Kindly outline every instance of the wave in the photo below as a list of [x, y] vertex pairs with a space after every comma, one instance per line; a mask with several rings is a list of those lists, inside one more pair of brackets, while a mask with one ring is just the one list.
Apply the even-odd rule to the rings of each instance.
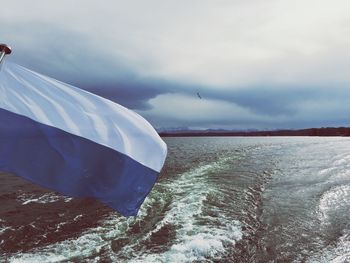
[[197, 260], [202, 261], [208, 259], [219, 259], [225, 252], [227, 248], [235, 245], [242, 237], [241, 225], [239, 221], [231, 218], [225, 217], [224, 213], [220, 213], [220, 217], [218, 219], [218, 213], [204, 211], [205, 204], [211, 196], [221, 194], [212, 184], [207, 182], [208, 178], [208, 174], [215, 172], [222, 167], [229, 158], [225, 157], [215, 162], [209, 164], [203, 165], [183, 174], [178, 178], [172, 182], [167, 184], [167, 188], [172, 194], [173, 200], [169, 208], [164, 217], [148, 235], [152, 235], [160, 231], [166, 226], [172, 226], [175, 231], [175, 237], [170, 247], [162, 253], [156, 253], [145, 255], [141, 255], [137, 258], [130, 260], [130, 262], [152, 262], [156, 261], [173, 262], [177, 261], [184, 262], [191, 262]]
[[341, 263], [350, 262], [350, 230], [345, 230], [334, 246], [329, 246], [324, 249], [319, 253], [309, 258], [306, 262], [309, 263]]
[[[156, 260], [185, 261], [201, 260], [218, 257], [225, 252], [226, 248], [233, 245], [243, 237], [239, 221], [227, 217], [223, 214], [218, 219], [218, 213], [207, 213], [203, 210], [208, 198], [219, 193], [212, 184], [207, 182], [208, 174], [213, 173], [229, 159], [223, 158], [218, 161], [199, 166], [174, 178], [159, 182], [144, 203], [137, 217], [125, 218], [117, 216], [115, 213], [111, 213], [99, 223], [99, 227], [92, 228], [84, 232], [77, 239], [71, 239], [37, 248], [29, 252], [12, 254], [9, 258], [9, 262], [59, 262], [67, 260], [76, 260], [89, 259], [90, 261], [101, 260], [101, 253], [108, 260], [120, 260], [134, 262], [150, 262]], [[58, 197], [54, 195], [45, 195], [40, 197], [28, 196], [19, 197], [23, 204], [34, 202], [55, 202]], [[153, 247], [149, 250], [145, 249], [150, 243], [159, 245], [160, 249]], [[163, 240], [167, 236], [171, 236], [170, 240]]]
[[21, 205], [26, 205], [32, 203], [38, 203], [43, 204], [56, 202], [61, 201], [68, 202], [72, 200], [73, 198], [68, 197], [60, 195], [54, 194], [55, 193], [38, 194], [37, 195], [33, 194], [23, 193], [17, 197], [17, 200], [23, 204]]
[[320, 218], [322, 223], [330, 223], [331, 219], [335, 220], [334, 216], [339, 213], [342, 214], [350, 209], [350, 185], [343, 185], [337, 186], [332, 188], [324, 193], [320, 199], [319, 204]]

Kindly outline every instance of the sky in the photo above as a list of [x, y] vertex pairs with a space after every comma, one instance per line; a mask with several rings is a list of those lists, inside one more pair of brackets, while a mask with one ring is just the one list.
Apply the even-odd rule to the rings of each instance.
[[350, 126], [350, 15], [350, 2], [346, 0], [179, 0], [107, 0], [103, 1], [77, 0], [35, 0], [29, 1], [17, 0], [5, 1], [2, 5], [0, 19], [0, 41], [12, 46], [13, 53], [5, 59], [110, 99], [141, 114], [157, 128], [224, 129], [294, 129], [311, 127]]

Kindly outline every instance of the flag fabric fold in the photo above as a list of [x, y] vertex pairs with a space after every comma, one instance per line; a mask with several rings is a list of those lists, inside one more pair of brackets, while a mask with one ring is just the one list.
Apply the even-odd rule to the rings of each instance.
[[0, 71], [0, 171], [12, 172], [37, 184], [63, 194], [75, 197], [93, 197], [111, 207], [126, 216], [136, 215], [143, 201], [154, 185], [165, 161], [167, 150], [166, 145], [148, 122], [136, 113], [106, 99], [32, 71], [13, 63], [4, 61]]

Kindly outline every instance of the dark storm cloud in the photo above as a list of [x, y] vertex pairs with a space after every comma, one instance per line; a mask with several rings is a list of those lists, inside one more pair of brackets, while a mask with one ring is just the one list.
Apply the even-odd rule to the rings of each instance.
[[[138, 111], [156, 125], [216, 127], [254, 127], [261, 128], [340, 125], [349, 125], [347, 114], [350, 110], [348, 101], [350, 80], [348, 72], [350, 57], [349, 40], [348, 1], [340, 0], [336, 6], [330, 2], [317, 0], [303, 1], [272, 0], [264, 1], [186, 1], [166, 2], [158, 0], [144, 1], [106, 1], [102, 6], [98, 1], [78, 0], [73, 2], [68, 0], [54, 1], [37, 0], [33, 2], [13, 0], [7, 2], [0, 19], [0, 41], [13, 46], [13, 54], [8, 59], [36, 71], [98, 94]], [[204, 98], [199, 101], [197, 91]]]
[[103, 79], [129, 79], [133, 74], [123, 59], [110, 56], [108, 50], [104, 50], [103, 46], [91, 41], [85, 35], [75, 31], [55, 25], [37, 22], [31, 22], [24, 25], [15, 23], [5, 24], [2, 21], [0, 31], [3, 41], [11, 45], [13, 49], [13, 53], [8, 59], [39, 72], [69, 82], [86, 83], [92, 81], [97, 81]]
[[[296, 114], [300, 111], [300, 104], [313, 104], [320, 103], [326, 107], [325, 102], [333, 102], [341, 107], [347, 105], [348, 98], [350, 98], [350, 90], [346, 89], [343, 87], [310, 87], [306, 86], [302, 87], [250, 87], [243, 89], [231, 91], [233, 92], [212, 93], [212, 98], [228, 101], [249, 109], [253, 112], [260, 115], [277, 116], [283, 115], [286, 116], [292, 116]], [[342, 115], [341, 111], [338, 115]], [[338, 116], [334, 116], [335, 119]]]
[[82, 34], [55, 26], [37, 22], [33, 22], [23, 27], [23, 25], [1, 23], [0, 34], [5, 42], [11, 45], [13, 49], [13, 54], [8, 59], [35, 71], [100, 95], [133, 109], [146, 109], [150, 107], [148, 100], [155, 97], [160, 94], [166, 93], [174, 90], [174, 86], [164, 81], [148, 79], [140, 77], [128, 66], [128, 62], [124, 58], [111, 55], [103, 47], [100, 43], [92, 43], [87, 37]]
[[[152, 110], [153, 117], [149, 116], [155, 124], [161, 124], [158, 126], [166, 126], [173, 127], [180, 122], [183, 126], [205, 128], [226, 128], [230, 129], [253, 128], [267, 129], [282, 128], [296, 128], [338, 126], [346, 126], [350, 123], [348, 115], [350, 108], [348, 101], [350, 97], [350, 90], [347, 90], [342, 87], [292, 87], [271, 88], [263, 87], [248, 87], [237, 90], [224, 90], [213, 92], [207, 87], [196, 87], [190, 92], [182, 92], [180, 96], [173, 95], [174, 99], [169, 96], [161, 96], [162, 98], [151, 102], [155, 107], [163, 111]], [[201, 100], [195, 95], [199, 89], [202, 98]], [[167, 109], [166, 106], [173, 108], [174, 110]]]
[[298, 102], [309, 100], [315, 100], [327, 94], [327, 89], [322, 92], [319, 88], [307, 87], [306, 88], [300, 87], [270, 87], [261, 85], [261, 87], [251, 87], [237, 88], [230, 90], [216, 90], [208, 89], [203, 92], [202, 95], [212, 99], [217, 99], [233, 103], [250, 110], [257, 114], [262, 115], [276, 116], [281, 115], [291, 115], [295, 113], [297, 109], [295, 107]]
[[105, 84], [101, 83], [93, 85], [82, 85], [83, 88], [101, 96], [107, 98], [116, 102], [126, 107], [139, 110], [147, 110], [153, 107], [149, 104], [149, 100], [156, 97], [161, 94], [170, 93], [174, 92], [176, 89], [171, 84], [163, 83], [158, 81], [142, 80], [135, 80], [131, 79], [125, 82], [117, 81], [115, 83]]
[[[193, 85], [180, 82], [141, 76], [131, 67], [129, 61], [122, 56], [117, 56], [104, 49], [101, 43], [92, 42], [87, 36], [81, 33], [54, 25], [37, 22], [30, 22], [25, 26], [14, 23], [8, 24], [2, 23], [0, 33], [6, 43], [12, 44], [14, 52], [8, 59], [41, 73], [90, 91], [112, 100], [132, 109], [143, 110], [151, 109], [150, 100], [162, 94], [173, 93], [187, 94], [189, 96], [195, 96], [198, 91], [205, 100], [217, 100], [234, 104], [253, 112], [258, 116], [283, 116], [292, 117], [298, 113], [298, 108], [302, 102], [309, 101], [330, 100], [337, 101], [341, 104], [345, 103], [343, 98], [350, 95], [345, 88], [315, 87], [293, 87], [269, 86], [268, 83], [260, 86], [250, 86], [219, 89], [213, 86]], [[270, 125], [264, 120], [227, 119], [216, 118], [212, 119], [187, 121], [180, 118], [173, 118], [173, 123], [182, 125], [221, 126], [232, 124], [247, 127], [254, 125], [261, 127]], [[322, 125], [330, 121], [311, 120], [315, 117], [310, 116], [310, 120], [296, 120], [288, 122], [287, 127], [298, 127], [309, 123], [313, 125]], [[333, 116], [333, 123], [340, 124], [347, 120], [341, 114], [337, 114], [341, 117]], [[149, 117], [157, 122], [157, 117]], [[178, 105], [181, 108], [181, 100]]]

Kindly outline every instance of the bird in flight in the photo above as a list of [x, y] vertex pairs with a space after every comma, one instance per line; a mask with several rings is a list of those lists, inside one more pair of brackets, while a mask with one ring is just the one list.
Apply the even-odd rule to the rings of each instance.
[[197, 92], [197, 96], [201, 99], [202, 99], [201, 94], [200, 96], [199, 92]]

